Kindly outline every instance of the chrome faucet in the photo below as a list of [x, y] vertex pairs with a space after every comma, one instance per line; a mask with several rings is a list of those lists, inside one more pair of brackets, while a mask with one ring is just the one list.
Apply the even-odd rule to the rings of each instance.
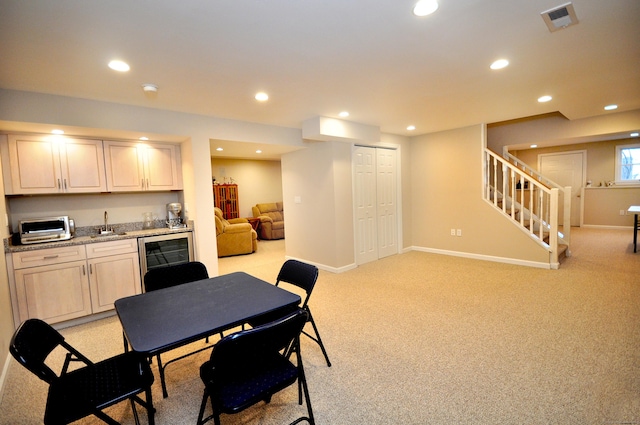
[[106, 210], [104, 213], [104, 220], [105, 226], [104, 230], [99, 233], [104, 234], [112, 233], [113, 229], [109, 230], [108, 225], [108, 214]]

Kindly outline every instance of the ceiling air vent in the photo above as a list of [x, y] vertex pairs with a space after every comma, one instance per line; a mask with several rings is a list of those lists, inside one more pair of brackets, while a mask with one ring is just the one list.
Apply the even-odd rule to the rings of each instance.
[[556, 31], [578, 23], [578, 20], [571, 2], [570, 2], [548, 10], [543, 12], [542, 11], [541, 15], [550, 32]]

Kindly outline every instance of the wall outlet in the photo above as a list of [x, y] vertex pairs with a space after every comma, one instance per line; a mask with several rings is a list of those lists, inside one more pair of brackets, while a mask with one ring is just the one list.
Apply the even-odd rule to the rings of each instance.
[[622, 216], [625, 215], [625, 210], [621, 209], [620, 211], [620, 215]]
[[453, 227], [450, 231], [451, 236], [455, 236], [456, 234], [456, 229], [453, 229]]
[[462, 235], [462, 229], [457, 229], [456, 232], [456, 236], [461, 237]]

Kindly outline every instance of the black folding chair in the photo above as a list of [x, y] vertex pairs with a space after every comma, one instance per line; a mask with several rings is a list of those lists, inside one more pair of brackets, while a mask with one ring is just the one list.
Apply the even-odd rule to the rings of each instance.
[[[208, 279], [209, 276], [205, 265], [200, 262], [194, 261], [175, 265], [155, 268], [150, 270], [145, 274], [144, 279], [145, 291], [149, 292], [183, 284], [199, 280]], [[164, 370], [169, 364], [207, 349], [211, 348], [211, 346], [206, 346], [170, 360], [163, 365], [159, 352], [156, 356], [158, 367], [161, 371], [161, 381], [164, 397], [167, 397], [166, 383], [164, 379]], [[208, 336], [205, 342], [209, 342]], [[221, 338], [224, 335], [220, 333]]]
[[[308, 303], [318, 277], [319, 272], [316, 266], [290, 259], [286, 261], [281, 268], [277, 277], [276, 286], [283, 282], [291, 284], [304, 290], [306, 294], [303, 302], [301, 308], [306, 310], [308, 314], [308, 322], [310, 322], [314, 330], [315, 336], [308, 333], [303, 330], [302, 333], [310, 338], [320, 346], [328, 366], [332, 366], [310, 310]], [[249, 322], [252, 327], [276, 319], [278, 315], [266, 315]]]
[[[283, 390], [298, 381], [298, 402], [302, 406], [302, 394], [304, 393], [308, 416], [304, 416], [295, 420], [291, 425], [304, 421], [315, 424], [299, 346], [300, 334], [308, 318], [307, 310], [301, 309], [275, 321], [229, 335], [220, 340], [214, 347], [210, 359], [201, 366], [200, 372], [205, 388], [197, 423], [201, 425], [213, 418], [215, 425], [220, 425], [220, 415], [237, 413], [262, 401], [269, 403], [273, 394]], [[292, 363], [289, 357], [282, 353], [288, 346], [296, 356], [296, 365]], [[212, 413], [209, 417], [203, 418], [208, 399], [211, 401]]]
[[[154, 378], [146, 359], [135, 352], [129, 352], [95, 363], [91, 361], [65, 341], [64, 337], [44, 321], [37, 319], [29, 319], [21, 324], [14, 334], [10, 343], [9, 351], [18, 362], [41, 379], [49, 384], [49, 388], [43, 424], [67, 424], [93, 414], [108, 424], [117, 425], [116, 421], [101, 410], [128, 399], [131, 401], [135, 423], [140, 424], [135, 404], [136, 402], [147, 410], [149, 424], [153, 425], [155, 409], [153, 409], [151, 388]], [[59, 347], [66, 350], [64, 363], [58, 375], [46, 363], [48, 356]], [[73, 370], [68, 370], [71, 361], [83, 362], [86, 366]], [[137, 396], [145, 391], [145, 402]]]

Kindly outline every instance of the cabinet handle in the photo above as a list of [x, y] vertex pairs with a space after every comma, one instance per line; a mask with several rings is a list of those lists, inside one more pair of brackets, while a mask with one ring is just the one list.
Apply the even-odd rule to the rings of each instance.
[[143, 191], [145, 188], [144, 183], [144, 179], [145, 178], [141, 179], [141, 184]]
[[93, 274], [92, 265], [91, 263], [89, 266], [89, 273], [92, 274]]
[[149, 180], [147, 177], [146, 182], [146, 188], [148, 191], [149, 187]]
[[87, 275], [86, 274], [86, 269], [85, 265], [82, 266], [83, 272], [83, 276]]
[[67, 188], [67, 181], [68, 180], [64, 179], [64, 189], [66, 192]]
[[59, 257], [59, 255], [52, 255], [48, 256], [44, 256], [43, 259], [44, 260], [49, 260], [54, 259]]
[[59, 178], [57, 180], [58, 186], [59, 191], [61, 188], [61, 182]]

